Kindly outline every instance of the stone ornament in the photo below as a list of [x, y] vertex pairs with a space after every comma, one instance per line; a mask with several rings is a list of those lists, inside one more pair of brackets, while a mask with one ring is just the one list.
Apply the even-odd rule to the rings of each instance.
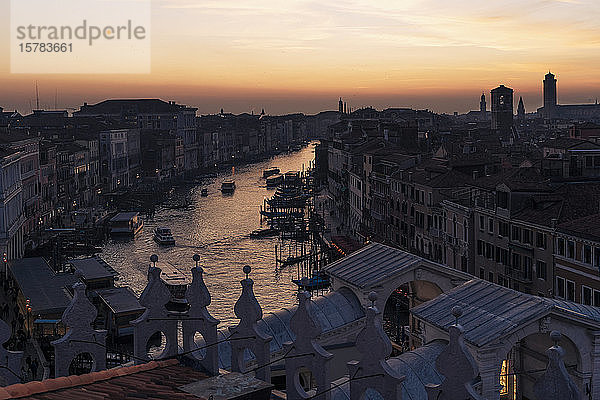
[[67, 328], [67, 333], [61, 338], [52, 342], [55, 350], [55, 376], [58, 377], [70, 375], [69, 368], [73, 360], [78, 356], [82, 354], [87, 353], [92, 356], [93, 360], [91, 372], [100, 371], [106, 369], [106, 338], [107, 332], [104, 330], [93, 330], [92, 324], [96, 318], [97, 314], [96, 308], [89, 300], [86, 294], [86, 288], [85, 284], [78, 282], [73, 285], [74, 295], [69, 305], [65, 310], [62, 316], [62, 322]]
[[17, 352], [13, 351], [9, 351], [4, 348], [3, 344], [9, 341], [12, 334], [11, 327], [2, 320], [0, 320], [0, 366], [5, 367], [0, 369], [0, 386], [6, 386], [18, 383], [21, 383], [19, 376], [23, 355], [22, 351]]
[[[294, 342], [288, 342], [284, 344], [287, 356], [285, 360], [286, 378], [286, 394], [288, 400], [300, 400], [304, 399], [329, 400], [331, 396], [328, 362], [334, 357], [324, 349], [316, 342], [317, 337], [323, 332], [314, 315], [314, 304], [310, 299], [311, 295], [307, 292], [299, 292], [298, 296], [299, 304], [297, 309], [290, 321], [290, 327], [295, 336]], [[299, 382], [302, 367], [310, 369], [312, 376], [306, 376], [306, 379], [315, 380], [317, 387], [314, 393], [307, 393]]]
[[356, 346], [361, 355], [360, 361], [352, 361], [348, 363], [350, 382], [350, 399], [361, 399], [364, 393], [369, 389], [378, 392], [383, 399], [391, 399], [400, 400], [402, 392], [401, 384], [405, 377], [400, 375], [387, 363], [386, 358], [390, 356], [392, 349], [391, 342], [383, 330], [381, 314], [375, 305], [378, 296], [375, 292], [371, 292], [368, 297], [372, 304], [366, 311], [366, 319], [365, 326], [356, 338]]
[[207, 309], [211, 302], [211, 297], [203, 278], [203, 269], [198, 264], [200, 259], [199, 255], [194, 255], [193, 259], [196, 263], [196, 267], [192, 268], [192, 282], [187, 289], [185, 296], [190, 308], [187, 314], [187, 318], [183, 318], [182, 322], [184, 351], [187, 352], [193, 351], [197, 347], [194, 338], [197, 331], [203, 336], [205, 348], [196, 352], [191, 353], [207, 371], [211, 375], [219, 375], [218, 359], [217, 328], [219, 321], [211, 316]]
[[445, 377], [441, 384], [437, 385], [427, 384], [426, 389], [429, 400], [483, 400], [483, 398], [474, 391], [472, 384], [478, 373], [477, 366], [471, 354], [464, 343], [464, 328], [457, 322], [462, 314], [462, 309], [458, 306], [453, 308], [452, 313], [456, 319], [456, 323], [449, 327], [450, 342], [438, 357], [436, 361], [436, 369]]
[[553, 331], [549, 335], [554, 342], [554, 346], [548, 349], [546, 353], [548, 357], [548, 365], [544, 374], [538, 379], [534, 385], [534, 392], [537, 400], [547, 400], [551, 399], [568, 400], [581, 400], [582, 397], [577, 387], [566, 369], [563, 358], [565, 354], [564, 349], [558, 344], [562, 338], [561, 332]]
[[[169, 319], [169, 312], [165, 307], [172, 295], [160, 277], [162, 271], [159, 267], [150, 266], [148, 270], [148, 281], [147, 285], [139, 299], [141, 305], [147, 308], [143, 314], [137, 319], [131, 322], [134, 327], [134, 355], [136, 363], [143, 363], [142, 359], [150, 362], [150, 358], [147, 353], [147, 345], [150, 338], [157, 332], [161, 332], [165, 335], [166, 341], [166, 346], [160, 358], [175, 356], [177, 353], [177, 318]], [[155, 264], [158, 259], [157, 255], [153, 255], [150, 260]]]
[[231, 358], [232, 372], [245, 372], [247, 368], [244, 358], [245, 349], [251, 350], [255, 354], [256, 367], [256, 377], [268, 383], [271, 381], [271, 371], [269, 363], [270, 361], [270, 342], [273, 338], [258, 329], [257, 322], [262, 319], [262, 310], [257, 300], [253, 291], [253, 280], [248, 277], [251, 270], [251, 266], [244, 266], [243, 270], [246, 275], [245, 279], [241, 281], [242, 289], [241, 295], [234, 307], [235, 316], [240, 320], [237, 326], [229, 328], [231, 340]]

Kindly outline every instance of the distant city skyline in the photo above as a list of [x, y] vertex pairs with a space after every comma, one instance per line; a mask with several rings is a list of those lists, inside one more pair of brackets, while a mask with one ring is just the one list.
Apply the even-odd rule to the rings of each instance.
[[[209, 0], [155, 0], [153, 4], [152, 47], [152, 73], [145, 75], [28, 75], [10, 74], [8, 28], [0, 32], [0, 106], [27, 112], [35, 101], [34, 81], [39, 81], [41, 105], [50, 109], [57, 103], [58, 108], [71, 108], [109, 98], [160, 98], [196, 106], [202, 114], [218, 112], [221, 108], [236, 113], [265, 110], [271, 114], [299, 112], [310, 113], [337, 109], [337, 101], [342, 95], [354, 109], [365, 106], [427, 108], [440, 113], [465, 112], [478, 109], [481, 91], [488, 97], [491, 89], [501, 84], [515, 89], [515, 100], [522, 96], [528, 113], [543, 105], [542, 80], [549, 69], [558, 76], [559, 103], [592, 103], [600, 94], [600, 28], [594, 19], [600, 12], [600, 4], [593, 0], [513, 0], [492, 4], [471, 0], [454, 1], [441, 4], [435, 0], [380, 1], [354, 0], [328, 4], [306, 0], [288, 2], [232, 0], [226, 3]], [[9, 27], [8, 0], [0, 0], [0, 26]]]

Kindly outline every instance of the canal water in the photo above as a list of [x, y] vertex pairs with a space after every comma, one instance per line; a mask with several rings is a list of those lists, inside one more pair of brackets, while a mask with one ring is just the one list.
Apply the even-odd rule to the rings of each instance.
[[[260, 207], [265, 197], [270, 197], [274, 191], [266, 188], [262, 173], [265, 168], [278, 167], [282, 172], [306, 169], [314, 159], [314, 148], [312, 144], [298, 152], [277, 156], [267, 161], [245, 166], [236, 166], [233, 178], [237, 184], [234, 195], [221, 195], [220, 184], [225, 177], [231, 177], [231, 173], [222, 174], [202, 185], [175, 189], [169, 201], [159, 207], [153, 218], [145, 219], [143, 231], [130, 241], [109, 241], [103, 248], [101, 255], [120, 275], [119, 286], [129, 285], [138, 296], [143, 290], [147, 281], [146, 277], [150, 256], [157, 253], [159, 261], [171, 263], [180, 271], [190, 277], [190, 270], [195, 264], [191, 257], [199, 253], [205, 273], [204, 277], [212, 297], [212, 304], [208, 307], [211, 314], [225, 325], [236, 323], [233, 307], [241, 292], [240, 280], [244, 278], [242, 267], [249, 264], [252, 268], [251, 277], [254, 281], [254, 291], [265, 313], [295, 304], [297, 287], [290, 281], [296, 271], [296, 267], [275, 268], [275, 246], [278, 242], [277, 238], [250, 239], [249, 232], [260, 227]], [[153, 241], [153, 231], [156, 226], [171, 228], [176, 241], [175, 247], [162, 247]], [[200, 190], [204, 187], [208, 189], [208, 197], [202, 197]], [[181, 206], [186, 198], [189, 204], [185, 207]]]

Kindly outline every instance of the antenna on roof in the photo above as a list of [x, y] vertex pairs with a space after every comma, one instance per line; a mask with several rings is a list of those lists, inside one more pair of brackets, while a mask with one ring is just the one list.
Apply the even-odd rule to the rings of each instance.
[[36, 79], [35, 83], [36, 99], [36, 109], [38, 110], [40, 109], [39, 100], [39, 95], [38, 82]]

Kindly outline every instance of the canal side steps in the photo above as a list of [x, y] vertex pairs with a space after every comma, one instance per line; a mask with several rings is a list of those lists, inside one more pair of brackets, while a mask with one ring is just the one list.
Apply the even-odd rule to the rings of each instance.
[[[262, 317], [262, 310], [253, 291], [253, 281], [248, 277], [252, 269], [247, 265], [243, 270], [246, 277], [241, 281], [242, 292], [234, 310], [241, 323], [231, 329], [228, 340], [232, 345], [231, 361], [237, 361], [236, 369], [243, 375], [252, 373], [268, 383], [272, 364], [284, 361], [286, 370], [287, 399], [306, 399], [327, 400], [334, 399], [358, 400], [365, 399], [402, 399], [405, 392], [411, 393], [407, 398], [430, 400], [468, 399], [473, 400], [499, 400], [499, 389], [493, 397], [483, 398], [473, 386], [478, 370], [469, 351], [464, 342], [464, 332], [458, 321], [463, 311], [456, 306], [452, 311], [457, 323], [451, 326], [449, 343], [444, 346], [433, 358], [437, 380], [428, 382], [413, 374], [408, 380], [406, 365], [412, 352], [393, 358], [388, 358], [391, 351], [391, 342], [382, 329], [381, 314], [375, 305], [378, 296], [374, 293], [369, 294], [370, 306], [366, 308], [362, 329], [355, 340], [360, 360], [348, 362], [348, 376], [329, 383], [330, 363], [335, 359], [315, 341], [322, 331], [316, 304], [307, 292], [298, 293], [299, 303], [289, 325], [296, 337], [285, 345], [285, 352], [274, 361], [268, 347], [272, 337], [263, 332], [258, 323]], [[220, 355], [216, 331], [218, 323], [205, 309], [210, 303], [210, 294], [204, 282], [198, 256], [194, 256], [195, 266], [192, 270], [193, 279], [187, 294], [191, 312], [170, 313], [164, 308], [170, 297], [169, 292], [160, 278], [160, 269], [150, 265], [148, 272], [148, 283], [140, 299], [147, 311], [134, 322], [135, 362], [142, 362], [148, 339], [157, 329], [167, 335], [167, 340], [172, 339], [169, 332], [176, 332], [180, 320], [188, 337], [188, 347], [178, 354], [176, 341], [172, 348], [166, 347], [159, 359], [177, 358], [181, 363], [199, 365], [209, 372]], [[106, 351], [104, 332], [93, 330], [90, 325], [96, 313], [86, 296], [84, 283], [75, 283], [75, 295], [62, 317], [62, 321], [69, 329], [64, 337], [54, 342], [57, 364], [69, 366], [74, 357], [84, 353], [93, 354], [95, 369], [100, 370], [102, 365], [98, 361]], [[551, 337], [555, 344], [547, 352], [549, 361], [545, 372], [538, 380], [535, 386], [536, 400], [558, 399], [581, 400], [580, 393], [565, 368], [564, 359], [565, 352], [559, 345], [561, 334], [553, 331]], [[21, 356], [17, 353], [10, 354], [4, 350], [0, 358], [0, 374], [5, 384], [12, 383], [3, 371], [15, 368], [14, 363]], [[189, 342], [196, 332], [202, 333], [206, 342], [201, 348]], [[0, 339], [6, 341], [10, 335], [10, 328], [0, 322]], [[245, 357], [246, 349], [251, 349], [256, 356], [252, 362]], [[417, 349], [412, 362], [421, 359], [424, 353]], [[57, 376], [64, 375], [64, 368], [57, 367]], [[153, 256], [150, 260], [155, 264], [159, 257]], [[213, 369], [215, 375], [219, 375], [223, 370]], [[433, 368], [427, 368], [430, 375]]]

